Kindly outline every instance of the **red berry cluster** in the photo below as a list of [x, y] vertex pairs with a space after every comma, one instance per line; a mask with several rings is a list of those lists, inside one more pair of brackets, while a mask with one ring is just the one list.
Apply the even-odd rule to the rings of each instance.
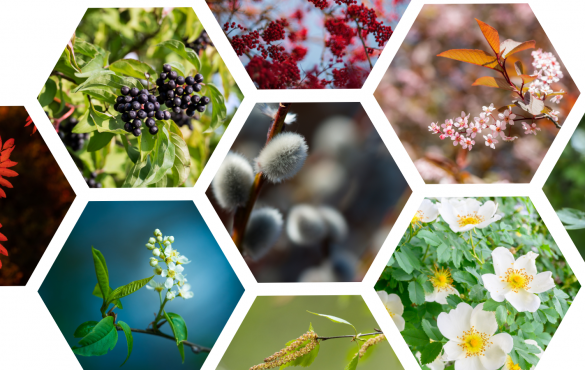
[[359, 23], [363, 33], [362, 37], [366, 38], [368, 34], [373, 34], [379, 47], [383, 47], [385, 43], [389, 40], [393, 32], [391, 26], [385, 26], [382, 22], [378, 21], [375, 10], [367, 7], [363, 4], [359, 5], [354, 4], [347, 7], [347, 17], [354, 20]]
[[300, 80], [300, 71], [295, 60], [291, 59], [287, 59], [282, 62], [276, 61], [271, 62], [259, 56], [254, 56], [250, 61], [246, 67], [247, 72], [260, 89], [283, 89], [295, 84]]
[[274, 41], [283, 40], [285, 37], [285, 32], [284, 27], [288, 25], [288, 22], [284, 19], [278, 19], [280, 20], [270, 22], [264, 31], [262, 37], [265, 42], [270, 43]]
[[331, 51], [333, 55], [337, 57], [337, 62], [342, 62], [342, 58], [345, 54], [347, 46], [351, 44], [353, 38], [356, 34], [356, 31], [347, 24], [345, 18], [330, 18], [325, 23], [325, 27], [332, 36], [327, 40], [326, 45]]
[[328, 1], [326, 0], [307, 0], [310, 2], [314, 4], [315, 6], [316, 7], [322, 10], [326, 9], [329, 5]]

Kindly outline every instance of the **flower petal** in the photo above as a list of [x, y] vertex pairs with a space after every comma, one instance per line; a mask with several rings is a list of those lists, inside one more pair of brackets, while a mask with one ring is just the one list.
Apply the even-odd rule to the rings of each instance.
[[480, 359], [476, 356], [466, 358], [462, 359], [455, 362], [455, 370], [496, 370], [491, 368], [487, 368], [482, 364]]
[[403, 331], [405, 327], [405, 321], [401, 315], [399, 315], [395, 314], [392, 318], [399, 331]]
[[439, 314], [437, 321], [437, 325], [442, 335], [455, 342], [459, 342], [459, 338], [463, 332], [469, 330], [471, 326], [470, 321], [473, 308], [468, 304], [463, 302], [458, 304], [457, 308], [453, 309], [448, 313], [443, 312]]
[[[468, 198], [460, 202], [465, 205], [464, 213], [467, 214], [476, 212], [485, 216], [485, 212], [481, 213], [486, 207], [486, 205], [488, 205], [487, 210], [492, 209], [489, 205], [490, 202], [493, 203], [492, 201], [488, 201], [482, 206], [480, 201], [474, 198]], [[490, 218], [493, 214], [493, 213], [486, 217], [486, 219]]]
[[399, 296], [395, 294], [389, 294], [385, 305], [392, 313], [398, 315], [402, 315], [404, 311], [404, 307]]
[[494, 215], [493, 217], [477, 225], [474, 225], [478, 228], [482, 229], [488, 226], [492, 223], [500, 220], [502, 216], [498, 215]]
[[535, 260], [539, 255], [531, 251], [526, 254], [520, 257], [515, 261], [514, 265], [514, 269], [520, 270], [524, 269], [528, 274], [533, 276], [537, 274], [537, 268], [536, 270]]
[[438, 209], [439, 213], [445, 222], [446, 222], [450, 225], [455, 224], [457, 224], [457, 220], [455, 212], [452, 205], [451, 204], [447, 198], [442, 198], [441, 203], [437, 204]]
[[[507, 354], [504, 349], [500, 346], [498, 342], [502, 342], [502, 344], [506, 346], [509, 344], [507, 342], [509, 338], [510, 345], [513, 343], [512, 338], [508, 333], [501, 333], [491, 338], [493, 344], [486, 348], [484, 355], [480, 357], [481, 362], [484, 367], [488, 369], [497, 369], [501, 367], [505, 364], [507, 358]], [[511, 345], [510, 349], [511, 352]]]
[[498, 325], [495, 316], [495, 312], [487, 311], [483, 310], [484, 302], [476, 306], [473, 310], [470, 320], [471, 326], [475, 328], [478, 331], [489, 335], [493, 335], [498, 329]]
[[448, 341], [443, 347], [446, 361], [454, 361], [456, 360], [465, 358], [465, 352], [461, 346], [457, 343], [453, 341]]
[[380, 299], [385, 306], [388, 299], [388, 293], [384, 291], [378, 291], [375, 293], [377, 293]]
[[505, 294], [509, 292], [510, 288], [508, 284], [504, 282], [497, 276], [493, 274], [483, 274], [482, 278], [485, 288], [490, 292], [491, 298], [498, 302], [501, 302], [505, 300]]
[[174, 284], [173, 281], [173, 279], [169, 277], [169, 278], [166, 279], [165, 283], [165, 287], [168, 289], [172, 288]]
[[508, 249], [504, 247], [497, 247], [492, 253], [492, 259], [495, 272], [495, 275], [502, 279], [506, 272], [510, 268], [514, 268], [514, 257]]
[[524, 312], [526, 311], [531, 312], [535, 312], [539, 307], [541, 302], [538, 296], [523, 289], [519, 289], [517, 293], [511, 291], [507, 293], [505, 297], [516, 310], [520, 312]]
[[528, 292], [533, 293], [542, 293], [555, 287], [554, 279], [553, 281], [552, 276], [552, 272], [546, 271], [536, 275], [533, 280], [529, 285]]
[[489, 220], [493, 217], [494, 217], [495, 213], [497, 210], [497, 205], [494, 201], [488, 201], [479, 207], [477, 211], [478, 215], [479, 215], [483, 216], [485, 220]]

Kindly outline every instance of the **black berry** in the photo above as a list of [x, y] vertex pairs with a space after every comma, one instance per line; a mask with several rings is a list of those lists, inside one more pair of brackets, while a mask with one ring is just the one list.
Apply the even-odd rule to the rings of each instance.
[[128, 95], [130, 91], [130, 88], [126, 86], [122, 86], [121, 89], [122, 96], [123, 95]]

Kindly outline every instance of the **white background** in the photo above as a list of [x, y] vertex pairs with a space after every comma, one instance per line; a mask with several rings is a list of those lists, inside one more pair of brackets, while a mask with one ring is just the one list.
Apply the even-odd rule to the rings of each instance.
[[[0, 287], [0, 369], [48, 369], [71, 370], [82, 369], [37, 292], [72, 229], [88, 201], [121, 200], [194, 200], [246, 290], [202, 369], [215, 369], [256, 295], [316, 295], [359, 294], [363, 296], [406, 370], [420, 370], [415, 360], [373, 289], [375, 283], [421, 201], [426, 196], [530, 196], [580, 281], [585, 282], [585, 264], [541, 189], [585, 110], [584, 98], [579, 98], [531, 183], [510, 185], [425, 185], [374, 98], [373, 92], [423, 5], [442, 1], [412, 0], [362, 91], [325, 90], [321, 91], [257, 91], [203, 0], [180, 1], [166, 0], [105, 0], [101, 1], [75, 0], [2, 0], [0, 27], [0, 105], [24, 105], [75, 190], [77, 197], [27, 285], [23, 287]], [[192, 5], [245, 95], [242, 104], [194, 189], [89, 189], [86, 185], [36, 99], [58, 58], [88, 7], [162, 7]], [[414, 192], [362, 283], [276, 284], [258, 284], [236, 249], [204, 193], [255, 102], [338, 102], [361, 101]], [[585, 50], [581, 42], [585, 29], [584, 21], [585, 3], [581, 0], [535, 0], [528, 1], [570, 74], [582, 92], [585, 85]], [[585, 329], [585, 298], [579, 293], [536, 369], [582, 368], [581, 354]], [[450, 1], [450, 3], [473, 3], [473, 1]], [[509, 1], [487, 1], [482, 3], [498, 3]]]

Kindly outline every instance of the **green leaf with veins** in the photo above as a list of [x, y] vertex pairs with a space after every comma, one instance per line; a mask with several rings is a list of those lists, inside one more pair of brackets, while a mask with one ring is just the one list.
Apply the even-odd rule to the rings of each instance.
[[117, 331], [113, 321], [115, 319], [111, 316], [107, 316], [100, 321], [90, 332], [79, 341], [79, 347], [72, 347], [73, 352], [78, 355], [85, 356], [99, 356], [104, 355], [115, 347], [118, 338]]
[[128, 350], [126, 359], [124, 361], [121, 366], [123, 366], [128, 360], [130, 356], [133, 349], [133, 338], [130, 326], [124, 322], [119, 320], [118, 325], [123, 331], [125, 335], [127, 343], [127, 346]]

